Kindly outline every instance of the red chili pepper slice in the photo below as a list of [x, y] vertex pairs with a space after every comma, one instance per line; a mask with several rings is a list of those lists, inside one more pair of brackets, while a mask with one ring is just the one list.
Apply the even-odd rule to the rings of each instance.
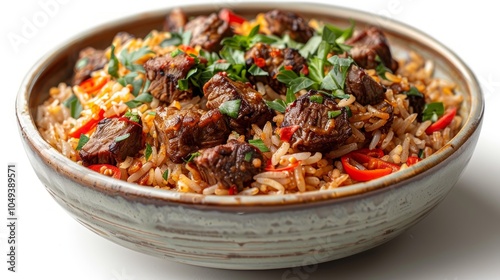
[[233, 185], [229, 188], [228, 193], [230, 195], [234, 195], [238, 193], [237, 187], [234, 185]]
[[232, 11], [230, 9], [224, 8], [220, 10], [219, 14], [219, 18], [231, 24], [232, 23], [242, 24], [242, 23], [246, 21], [246, 19], [236, 14]]
[[92, 165], [88, 166], [88, 168], [104, 175], [110, 175], [102, 172], [107, 172], [107, 170], [110, 170], [111, 172], [111, 177], [118, 179], [122, 178], [121, 177], [121, 170], [117, 167], [113, 165], [107, 164], [94, 164], [96, 165]]
[[89, 94], [94, 94], [98, 92], [109, 80], [109, 77], [106, 77], [99, 76], [95, 77], [92, 77], [85, 80], [80, 83], [80, 88], [85, 92]]
[[448, 110], [443, 116], [431, 125], [425, 130], [426, 134], [431, 134], [436, 131], [443, 129], [451, 123], [455, 116], [457, 112], [457, 109], [453, 107]]
[[285, 65], [284, 68], [286, 70], [293, 70], [293, 66], [291, 65]]
[[300, 69], [300, 73], [301, 73], [307, 76], [309, 74], [309, 70], [307, 65], [303, 65], [301, 71]]
[[104, 118], [104, 113], [106, 112], [102, 109], [101, 108], [97, 115], [97, 118], [92, 118], [90, 119], [80, 127], [74, 129], [68, 133], [69, 136], [75, 138], [79, 138], [81, 135], [86, 133], [93, 129], [97, 124], [98, 122]]
[[264, 58], [258, 57], [254, 57], [254, 63], [260, 68], [261, 68], [266, 66], [266, 60]]
[[264, 169], [266, 171], [278, 171], [276, 172], [285, 171], [289, 171], [293, 170], [299, 165], [300, 161], [297, 161], [293, 163], [291, 163], [287, 166], [286, 166], [279, 168], [275, 168], [269, 161], [267, 165]]
[[[387, 175], [400, 169], [399, 165], [379, 159], [384, 155], [382, 150], [378, 149], [368, 150], [370, 149], [361, 149], [353, 152], [341, 157], [341, 162], [346, 173], [354, 180], [363, 182], [375, 179]], [[368, 169], [365, 170], [360, 169], [350, 163], [351, 159], [354, 160], [362, 165]]]
[[407, 158], [406, 164], [409, 166], [411, 166], [419, 162], [420, 160], [421, 162], [421, 158], [415, 156], [411, 156]]
[[285, 142], [289, 142], [292, 136], [300, 127], [299, 125], [291, 125], [293, 126], [289, 126], [280, 128], [280, 139]]

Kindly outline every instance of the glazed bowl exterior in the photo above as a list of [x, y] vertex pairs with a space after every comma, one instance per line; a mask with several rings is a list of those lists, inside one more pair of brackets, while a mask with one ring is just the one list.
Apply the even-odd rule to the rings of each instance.
[[[377, 25], [385, 31], [396, 56], [405, 55], [410, 49], [435, 62], [437, 75], [457, 82], [457, 93], [464, 96], [464, 105], [460, 112], [464, 118], [463, 128], [452, 140], [434, 155], [405, 170], [371, 181], [329, 191], [269, 196], [205, 196], [197, 194], [186, 194], [143, 187], [91, 172], [66, 158], [41, 138], [35, 123], [36, 109], [48, 96], [49, 88], [70, 78], [79, 50], [88, 46], [107, 48], [116, 32], [125, 31], [143, 37], [152, 29], [160, 29], [167, 10], [141, 14], [110, 23], [78, 36], [57, 48], [35, 64], [24, 80], [16, 99], [16, 112], [20, 133], [26, 152], [37, 175], [53, 198], [79, 222], [99, 235], [133, 250], [179, 262], [201, 266], [229, 269], [269, 269], [309, 265], [333, 260], [355, 254], [377, 246], [395, 237], [422, 219], [445, 198], [456, 182], [473, 154], [480, 132], [484, 108], [483, 97], [475, 77], [464, 63], [448, 49], [432, 38], [406, 25], [392, 21], [388, 22], [377, 16], [358, 11], [332, 6], [307, 3], [262, 3], [240, 2], [232, 4], [231, 9], [240, 14], [251, 15], [277, 8], [299, 12], [305, 16], [328, 20], [337, 25], [347, 25], [352, 18], [359, 29], [369, 25]], [[213, 4], [182, 7], [189, 14], [206, 14], [217, 10]]]

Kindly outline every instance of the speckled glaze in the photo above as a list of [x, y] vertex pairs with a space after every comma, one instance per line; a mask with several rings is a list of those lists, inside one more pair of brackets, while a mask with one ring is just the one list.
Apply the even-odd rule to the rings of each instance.
[[[484, 110], [483, 98], [475, 77], [459, 58], [435, 40], [406, 25], [361, 12], [337, 7], [306, 3], [267, 3], [233, 2], [231, 8], [239, 13], [248, 15], [278, 7], [284, 9], [297, 11], [306, 16], [327, 19], [339, 25], [346, 25], [349, 19], [354, 19], [360, 28], [369, 24], [377, 25], [384, 29], [397, 55], [402, 55], [411, 49], [435, 61], [438, 75], [451, 79], [457, 83], [459, 92], [465, 97], [465, 105], [460, 112], [465, 118], [463, 127], [459, 134], [433, 156], [407, 169], [373, 181], [323, 192], [257, 197], [242, 197], [236, 196], [220, 197], [178, 193], [147, 188], [117, 180], [92, 172], [65, 158], [40, 137], [33, 120], [37, 106], [47, 98], [48, 88], [69, 78], [79, 50], [87, 46], [102, 48], [108, 46], [113, 36], [119, 31], [126, 31], [143, 37], [152, 29], [160, 29], [167, 10], [138, 15], [105, 25], [100, 28], [79, 35], [65, 44], [56, 48], [33, 67], [21, 86], [16, 103], [16, 112], [21, 138], [33, 167], [42, 183], [57, 202], [82, 224], [99, 235], [133, 250], [179, 262], [202, 266], [229, 269], [268, 269], [310, 265], [353, 255], [386, 242], [421, 220], [446, 197], [470, 159], [478, 139]], [[189, 14], [209, 13], [220, 8], [209, 4], [183, 7]]]

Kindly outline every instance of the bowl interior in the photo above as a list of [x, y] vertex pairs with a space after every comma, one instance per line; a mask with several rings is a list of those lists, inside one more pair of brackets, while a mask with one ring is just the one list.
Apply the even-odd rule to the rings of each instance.
[[[110, 23], [77, 36], [50, 52], [34, 66], [22, 84], [17, 101], [17, 115], [22, 132], [28, 136], [29, 145], [39, 156], [49, 159], [47, 163], [68, 176], [75, 173], [88, 174], [77, 178], [81, 183], [108, 193], [118, 194], [128, 198], [152, 200], [156, 203], [179, 202], [192, 204], [241, 205], [271, 205], [296, 204], [305, 202], [322, 201], [332, 198], [350, 199], [376, 191], [380, 191], [404, 185], [404, 181], [433, 167], [449, 157], [467, 141], [480, 125], [484, 105], [480, 89], [474, 76], [465, 64], [447, 48], [432, 38], [404, 24], [385, 20], [380, 17], [362, 12], [339, 7], [305, 3], [294, 3], [288, 9], [299, 13], [308, 18], [314, 18], [345, 27], [349, 25], [350, 19], [356, 22], [356, 28], [363, 28], [369, 25], [376, 25], [383, 29], [397, 58], [406, 55], [410, 50], [414, 50], [425, 58], [434, 60], [437, 76], [453, 81], [457, 84], [457, 94], [463, 95], [464, 102], [460, 112], [464, 119], [463, 129], [450, 142], [433, 156], [405, 170], [368, 182], [328, 191], [272, 196], [246, 197], [233, 197], [205, 196], [197, 194], [187, 194], [141, 187], [137, 185], [115, 180], [98, 174], [89, 174], [85, 168], [65, 158], [42, 139], [33, 120], [36, 115], [37, 108], [48, 96], [49, 89], [62, 81], [69, 81], [80, 49], [89, 46], [102, 49], [110, 45], [112, 39], [118, 32], [125, 31], [139, 37], [144, 37], [153, 29], [160, 30], [168, 10], [150, 12], [134, 16]], [[267, 11], [276, 7], [278, 3], [239, 3], [231, 7], [236, 13], [250, 17], [259, 12]], [[220, 7], [210, 4], [181, 7], [189, 15], [207, 14], [218, 11]]]

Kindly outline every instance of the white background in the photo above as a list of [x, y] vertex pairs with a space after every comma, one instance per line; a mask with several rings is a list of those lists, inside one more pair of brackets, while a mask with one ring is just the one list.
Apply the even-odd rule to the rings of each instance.
[[[392, 241], [369, 251], [340, 260], [322, 264], [305, 274], [295, 273], [284, 274], [287, 270], [257, 271], [229, 271], [189, 266], [147, 256], [116, 245], [93, 233], [72, 219], [50, 196], [36, 176], [21, 145], [14, 112], [15, 97], [21, 81], [31, 66], [47, 52], [75, 34], [111, 20], [137, 12], [169, 7], [174, 1], [71, 1], [41, 0], [37, 1], [1, 1], [1, 75], [0, 92], [2, 105], [1, 114], [2, 142], [0, 192], [0, 279], [99, 279], [113, 280], [172, 279], [438, 279], [500, 279], [500, 186], [498, 182], [500, 154], [497, 138], [500, 82], [499, 61], [500, 45], [498, 40], [500, 23], [498, 11], [492, 4], [452, 1], [401, 1], [397, 0], [353, 1], [328, 0], [328, 3], [355, 8], [378, 14], [409, 24], [436, 38], [454, 51], [467, 63], [480, 80], [486, 100], [486, 110], [483, 128], [476, 151], [467, 168], [450, 194], [427, 218]], [[8, 163], [16, 163], [18, 171], [18, 190], [17, 273], [7, 272], [7, 190], [6, 170]], [[37, 30], [24, 37], [25, 41], [17, 45], [8, 40], [14, 35], [23, 36], [22, 31], [27, 22], [43, 19], [43, 12], [48, 20], [38, 24]], [[41, 3], [56, 2], [57, 8], [48, 13], [43, 9]], [[219, 7], [237, 2], [239, 0], [225, 0], [213, 6]], [[181, 4], [194, 1], [183, 0]]]

